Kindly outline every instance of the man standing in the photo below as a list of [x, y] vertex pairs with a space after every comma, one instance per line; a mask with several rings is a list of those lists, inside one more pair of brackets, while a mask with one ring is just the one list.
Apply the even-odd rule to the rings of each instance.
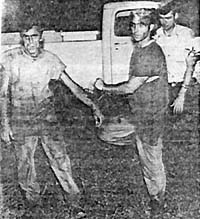
[[158, 9], [160, 24], [161, 22], [161, 27], [157, 31], [155, 38], [156, 41], [162, 48], [166, 58], [168, 72], [169, 94], [169, 105], [171, 113], [180, 113], [183, 111], [183, 107], [185, 100], [186, 92], [189, 87], [190, 82], [192, 77], [192, 74], [194, 70], [194, 65], [191, 69], [187, 69], [187, 64], [185, 58], [191, 48], [191, 42], [194, 37], [194, 33], [190, 28], [177, 24], [176, 21], [178, 17], [178, 13], [175, 9], [174, 1], [173, 1]]
[[[163, 131], [165, 123], [165, 114], [168, 104], [168, 92], [167, 69], [164, 55], [161, 48], [155, 41], [151, 39], [151, 34], [154, 29], [154, 24], [156, 23], [154, 14], [144, 10], [141, 10], [130, 15], [130, 24], [132, 40], [134, 44], [134, 47], [130, 62], [129, 77], [128, 81], [122, 82], [118, 84], [107, 84], [101, 79], [97, 79], [94, 86], [98, 89], [120, 95], [128, 95], [129, 102], [131, 111], [126, 119], [120, 115], [118, 117], [118, 124], [107, 124], [100, 126], [105, 130], [100, 138], [104, 141], [115, 144], [117, 139], [117, 145], [124, 145], [123, 142], [128, 143], [128, 136], [132, 136], [132, 145], [133, 143], [133, 131], [135, 134], [136, 144], [141, 163], [143, 175], [151, 201], [150, 204], [152, 214], [157, 214], [163, 206], [163, 202], [166, 186], [166, 176], [162, 159], [163, 135]], [[187, 58], [187, 64], [189, 68], [194, 65], [195, 59], [194, 54], [192, 51]]]
[[[1, 72], [2, 83], [1, 84], [1, 123], [2, 127], [1, 134], [2, 140], [7, 143], [13, 142], [17, 154], [18, 162], [18, 179], [20, 187], [25, 193], [26, 199], [34, 203], [38, 200], [41, 190], [37, 180], [34, 157], [37, 145], [42, 145], [43, 150], [48, 158], [51, 168], [62, 188], [65, 192], [75, 196], [80, 193], [79, 189], [73, 179], [71, 169], [70, 160], [65, 150], [65, 143], [62, 134], [63, 128], [58, 122], [55, 117], [54, 99], [49, 84], [52, 79], [61, 80], [72, 91], [75, 96], [92, 109], [95, 117], [97, 126], [101, 124], [103, 117], [98, 108], [87, 96], [81, 87], [78, 86], [68, 75], [65, 71], [65, 66], [59, 58], [54, 54], [42, 48], [42, 31], [39, 27], [34, 25], [22, 31], [21, 34], [22, 45], [20, 47], [5, 51], [2, 57], [2, 64], [4, 67]], [[9, 117], [8, 108], [9, 103], [11, 106], [11, 118]]]
[[[167, 73], [166, 65], [164, 55], [160, 47], [151, 38], [151, 32], [154, 28], [154, 20], [152, 14], [145, 10], [141, 10], [130, 15], [130, 25], [134, 47], [130, 62], [129, 76], [129, 80], [115, 85], [105, 84], [101, 79], [97, 79], [95, 85], [97, 89], [103, 90], [117, 94], [127, 94], [131, 110], [128, 121], [132, 124], [132, 131], [126, 127], [131, 127], [131, 125], [124, 127], [123, 124], [123, 118], [119, 118], [119, 122], [117, 128], [119, 133], [128, 132], [129, 134], [135, 132], [136, 144], [140, 159], [144, 178], [151, 201], [150, 204], [151, 208], [154, 213], [160, 210], [160, 209], [163, 204], [163, 200], [166, 184], [166, 177], [164, 167], [162, 160], [162, 140], [164, 121], [164, 116], [168, 100]], [[110, 135], [108, 131], [106, 135]], [[121, 137], [121, 141], [125, 140]]]

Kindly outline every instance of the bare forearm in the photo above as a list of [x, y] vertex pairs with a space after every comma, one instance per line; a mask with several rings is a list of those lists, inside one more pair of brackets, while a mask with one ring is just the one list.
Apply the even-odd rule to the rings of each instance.
[[88, 98], [88, 97], [84, 90], [76, 83], [66, 74], [62, 74], [61, 77], [61, 79], [67, 87], [71, 90], [73, 94], [85, 104], [91, 108], [95, 111], [96, 110], [98, 110], [98, 108], [90, 98]]
[[3, 72], [2, 85], [0, 89], [0, 110], [1, 124], [2, 126], [7, 125], [9, 124], [8, 113], [8, 100], [9, 102], [8, 94], [8, 90], [9, 78], [5, 72], [4, 70]]
[[190, 82], [192, 75], [193, 71], [194, 73], [195, 66], [197, 62], [198, 61], [200, 56], [200, 52], [196, 52], [193, 47], [192, 50], [190, 50], [186, 58], [186, 71], [184, 77], [184, 81], [181, 89], [179, 93], [179, 97], [180, 96], [184, 97]]
[[128, 80], [128, 81], [117, 84], [105, 84], [104, 82], [103, 90], [111, 92], [118, 94], [130, 94], [134, 92], [136, 90], [146, 81], [148, 77], [135, 77]]
[[183, 84], [180, 90], [179, 95], [185, 95], [186, 92], [188, 88], [192, 77], [192, 72], [193, 74], [194, 68], [192, 67], [187, 67], [185, 74], [185, 75], [184, 79]]
[[0, 101], [1, 107], [0, 107], [1, 123], [2, 127], [8, 126], [9, 124], [8, 111], [7, 106], [8, 108], [8, 101], [7, 97], [1, 97]]

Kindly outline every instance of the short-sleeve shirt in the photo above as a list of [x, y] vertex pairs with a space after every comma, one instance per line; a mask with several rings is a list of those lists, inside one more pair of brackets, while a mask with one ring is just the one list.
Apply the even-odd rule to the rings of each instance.
[[19, 99], [35, 97], [38, 102], [52, 94], [48, 88], [48, 84], [51, 79], [58, 79], [61, 73], [65, 70], [65, 66], [61, 60], [54, 54], [49, 52], [50, 51], [43, 50], [41, 54], [35, 59], [32, 58], [25, 53], [21, 47], [6, 51], [3, 55], [2, 62], [6, 70], [6, 74], [8, 74], [10, 79], [10, 83], [12, 87], [12, 91], [13, 98]]
[[164, 55], [159, 45], [155, 42], [151, 42], [150, 44], [144, 47], [136, 47], [133, 52], [130, 62], [130, 66], [129, 77], [155, 76], [159, 76], [159, 79], [149, 83], [145, 83], [136, 90], [129, 98], [129, 103], [131, 107], [132, 115], [132, 119], [133, 123], [137, 125], [137, 132], [144, 141], [148, 141], [148, 144], [154, 144], [159, 136], [162, 134], [164, 123], [164, 116], [167, 108], [168, 100], [168, 93], [167, 72], [166, 63]]
[[191, 47], [191, 41], [194, 37], [194, 33], [193, 32], [190, 28], [180, 25], [179, 26], [177, 23], [175, 27], [170, 35], [166, 35], [164, 32], [162, 27], [158, 29], [155, 37], [154, 37], [156, 41], [161, 47], [166, 57], [167, 66], [168, 72], [168, 81], [169, 83], [176, 82], [181, 82], [184, 80], [184, 76], [186, 68], [186, 64], [185, 60], [187, 53], [188, 55], [188, 51], [187, 49]]
[[11, 92], [11, 98], [14, 109], [19, 112], [19, 117], [29, 115], [36, 114], [41, 102], [53, 95], [49, 88], [48, 84], [51, 79], [58, 79], [65, 69], [65, 66], [61, 60], [54, 54], [46, 50], [42, 50], [38, 57], [35, 59], [27, 55], [22, 47], [18, 47], [10, 50], [5, 51], [2, 56], [2, 64], [5, 69], [3, 77], [9, 78], [9, 84]]

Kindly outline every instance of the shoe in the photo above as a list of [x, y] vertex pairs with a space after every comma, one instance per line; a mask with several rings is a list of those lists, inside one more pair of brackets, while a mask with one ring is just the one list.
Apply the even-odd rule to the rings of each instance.
[[72, 206], [71, 207], [70, 212], [70, 216], [75, 219], [81, 219], [86, 218], [87, 215], [86, 214], [84, 210], [84, 209], [79, 206], [75, 205], [77, 206], [74, 205]]
[[86, 218], [86, 213], [81, 211], [82, 212], [78, 212], [78, 214], [74, 217], [77, 219], [81, 219]]
[[151, 216], [155, 216], [161, 214], [163, 212], [164, 206], [164, 200], [163, 198], [153, 197], [150, 202], [149, 204], [150, 210], [150, 212]]

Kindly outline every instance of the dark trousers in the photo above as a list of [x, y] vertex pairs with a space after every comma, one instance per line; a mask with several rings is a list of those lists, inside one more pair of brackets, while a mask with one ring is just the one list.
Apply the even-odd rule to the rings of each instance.
[[195, 143], [198, 137], [198, 133], [199, 113], [199, 91], [200, 85], [197, 83], [192, 79], [189, 87], [187, 91], [185, 96], [183, 112], [179, 114], [174, 114], [172, 105], [174, 101], [177, 97], [182, 85], [182, 83], [177, 83], [176, 86], [171, 86], [169, 83], [169, 103], [168, 107], [167, 124], [167, 135], [170, 140], [181, 141], [187, 140], [188, 141], [195, 140]]
[[168, 91], [169, 96], [169, 100], [168, 111], [170, 115], [173, 115], [173, 106], [171, 106], [174, 102], [177, 97], [182, 85], [182, 82], [177, 83], [175, 86], [171, 86], [173, 85], [169, 83], [168, 89], [169, 93]]

